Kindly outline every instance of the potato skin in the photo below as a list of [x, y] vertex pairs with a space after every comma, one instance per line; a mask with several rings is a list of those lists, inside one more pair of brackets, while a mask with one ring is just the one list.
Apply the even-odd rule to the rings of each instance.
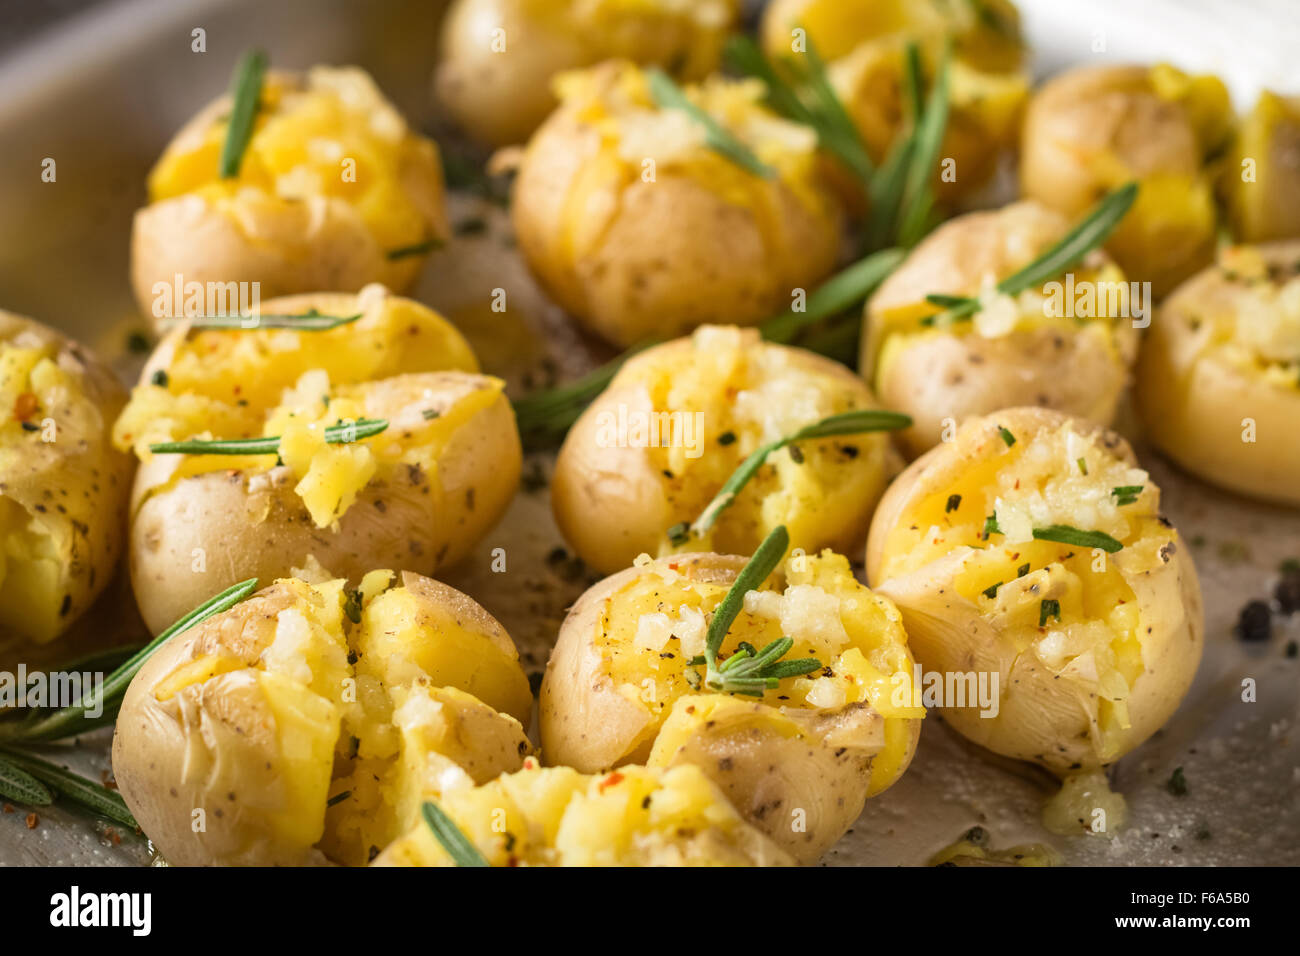
[[[1262, 242], [1300, 237], [1300, 97], [1278, 95], [1266, 90], [1261, 93], [1253, 110], [1238, 126], [1228, 161], [1224, 165], [1220, 186], [1226, 201], [1237, 242]], [[1247, 159], [1254, 174], [1252, 182], [1244, 179]]]
[[[439, 456], [436, 478], [420, 469], [372, 478], [339, 520], [337, 532], [315, 527], [295, 490], [295, 478], [286, 466], [263, 472], [224, 470], [189, 476], [165, 488], [177, 456], [156, 456], [139, 467], [133, 493], [130, 553], [131, 577], [141, 612], [152, 633], [158, 633], [206, 597], [252, 575], [268, 581], [305, 565], [311, 555], [333, 574], [354, 578], [372, 567], [399, 566], [427, 575], [464, 557], [503, 514], [517, 486], [523, 457], [511, 407], [503, 394], [459, 428]], [[368, 415], [396, 419], [413, 403], [426, 404], [429, 396], [453, 401], [490, 386], [494, 380], [457, 371], [406, 375], [388, 381], [398, 387], [375, 394]], [[205, 572], [192, 572], [197, 551], [205, 555]]]
[[860, 366], [885, 406], [912, 415], [915, 424], [897, 435], [909, 458], [919, 455], [939, 442], [945, 419], [961, 420], [1007, 407], [1039, 405], [1107, 424], [1113, 419], [1136, 357], [1138, 336], [1130, 321], [1120, 317], [1107, 335], [1103, 321], [1016, 329], [993, 339], [968, 330], [956, 334], [937, 331], [912, 337], [885, 365], [880, 365], [890, 313], [923, 304], [928, 293], [976, 295], [985, 276], [1005, 278], [1068, 231], [1067, 219], [1035, 201], [1022, 201], [995, 211], [966, 214], [944, 224], [924, 240], [869, 300], [864, 318], [863, 348]]
[[[232, 608], [173, 637], [149, 657], [126, 691], [113, 740], [113, 770], [121, 793], [145, 832], [171, 865], [321, 865], [333, 862], [304, 833], [321, 840], [328, 814], [338, 813], [323, 800], [298, 809], [313, 819], [292, 819], [286, 832], [275, 821], [293, 806], [292, 764], [302, 756], [283, 750], [274, 701], [259, 680], [264, 655], [276, 637], [277, 615], [289, 609], [307, 609], [302, 581], [280, 580]], [[528, 748], [520, 724], [454, 688], [441, 689], [451, 695], [445, 707], [468, 735], [461, 743], [464, 769], [479, 783], [519, 767]], [[463, 626], [483, 633], [495, 646], [507, 649], [518, 665], [514, 644], [498, 623], [466, 595], [435, 581], [404, 571], [399, 580], [425, 612], [456, 615]], [[340, 701], [329, 701], [300, 685], [301, 701], [317, 700], [321, 712], [301, 715], [320, 722], [315, 732], [339, 731]], [[175, 689], [167, 685], [174, 675], [214, 657], [228, 662], [227, 670]], [[341, 772], [327, 755], [316, 771], [338, 784]], [[338, 636], [338, 675], [352, 672], [343, 662], [347, 644]], [[438, 629], [421, 629], [417, 641], [438, 641]], [[501, 736], [514, 734], [508, 754], [497, 754]], [[204, 810], [205, 829], [193, 830], [194, 811]], [[444, 766], [447, 759], [432, 751], [421, 756]], [[495, 768], [473, 770], [476, 759]]]
[[[426, 255], [413, 255], [392, 259], [354, 204], [341, 196], [316, 194], [298, 202], [283, 201], [261, 187], [248, 185], [243, 193], [218, 201], [190, 192], [153, 201], [135, 212], [131, 240], [131, 284], [140, 309], [158, 321], [186, 314], [173, 292], [177, 275], [188, 284], [258, 283], [261, 300], [297, 293], [328, 291], [354, 292], [375, 281], [401, 292], [414, 285]], [[449, 238], [441, 160], [435, 143], [404, 129], [402, 141], [391, 146], [397, 156], [394, 189], [401, 198], [402, 214], [421, 222], [424, 237], [442, 241]], [[202, 109], [174, 136], [159, 165], [172, 154], [199, 148], [210, 128], [230, 112], [232, 98], [226, 93]], [[299, 92], [316, 89], [313, 73], [293, 74], [274, 71], [268, 76], [288, 91]], [[237, 298], [225, 308], [237, 312]]]
[[[689, 458], [681, 473], [669, 479], [649, 448], [609, 443], [603, 433], [624, 405], [630, 414], [709, 409], [704, 415], [700, 455], [718, 454], [717, 437], [730, 432], [738, 465], [759, 441], [738, 435], [737, 419], [726, 417], [732, 380], [706, 382], [715, 392], [686, 400], [680, 410], [653, 406], [648, 379], [669, 366], [697, 374], [696, 363], [710, 361], [725, 346], [712, 340], [684, 338], [647, 349], [630, 360], [571, 428], [558, 456], [551, 486], [551, 505], [561, 533], [586, 564], [606, 574], [628, 567], [640, 553], [657, 554], [670, 526], [694, 520], [730, 474], [704, 476], [691, 470]], [[853, 447], [853, 458], [840, 453], [818, 478], [822, 500], [796, 518], [787, 507], [779, 520], [791, 529], [791, 546], [813, 554], [827, 547], [842, 554], [858, 549], [864, 540], [872, 508], [899, 464], [885, 433], [844, 437], [834, 442], [804, 444], [810, 456], [818, 445]], [[756, 333], [745, 330], [735, 344], [744, 382], [754, 386], [777, 380], [820, 391], [828, 402], [827, 412], [877, 407], [869, 389], [843, 365], [803, 350], [758, 341]], [[737, 503], [722, 514], [711, 539], [721, 550], [752, 553], [770, 529], [760, 495], [794, 493], [779, 477], [770, 485], [754, 479]], [[809, 457], [804, 468], [820, 467]], [[798, 425], [812, 424], [814, 415]], [[799, 500], [802, 513], [808, 502]]]
[[[583, 100], [563, 103], [528, 142], [515, 184], [511, 212], [519, 245], [532, 271], [553, 298], [585, 327], [623, 348], [650, 338], [672, 338], [710, 320], [750, 326], [788, 308], [794, 288], [810, 289], [833, 268], [839, 247], [842, 211], [819, 177], [808, 184], [806, 198], [800, 198], [784, 180], [762, 181], [713, 156], [691, 161], [716, 164], [716, 175], [759, 191], [762, 213], [726, 197], [674, 162], [658, 161], [654, 182], [642, 181], [640, 166], [631, 169], [602, 151], [602, 132], [583, 116]], [[609, 63], [592, 72], [598, 87], [611, 87], [625, 67]]]
[[[454, 0], [445, 14], [439, 37], [440, 61], [434, 75], [434, 95], [464, 129], [478, 140], [497, 147], [524, 142], [558, 104], [551, 90], [551, 77], [564, 70], [583, 67], [614, 56], [669, 68], [680, 78], [693, 81], [715, 70], [720, 58], [722, 41], [736, 14], [733, 0], [712, 0], [710, 5], [717, 8], [717, 23], [710, 28], [691, 21], [692, 11], [674, 10], [667, 4], [628, 5], [620, 10], [616, 4], [586, 15], [591, 21], [580, 20], [571, 0]], [[505, 52], [494, 49], [494, 30], [504, 31]]]
[[[1300, 444], [1295, 437], [1300, 416], [1300, 388], [1247, 372], [1224, 351], [1223, 343], [1237, 337], [1218, 320], [1235, 314], [1249, 298], [1253, 287], [1231, 281], [1226, 264], [1210, 266], [1186, 282], [1161, 304], [1143, 345], [1138, 367], [1136, 399], [1148, 437], [1159, 449], [1195, 475], [1221, 487], [1256, 498], [1300, 507]], [[1300, 241], [1266, 243], [1253, 247], [1270, 267], [1289, 271], [1300, 258]], [[1247, 417], [1255, 423], [1255, 441], [1243, 441]]]
[[[887, 787], [910, 763], [920, 732], [920, 719], [907, 720], [902, 763], [889, 781], [872, 781], [872, 764], [881, 749], [885, 719], [863, 701], [829, 708], [778, 708], [750, 699], [705, 692], [680, 696], [662, 721], [651, 716], [647, 708], [621, 694], [594, 641], [606, 625], [608, 599], [647, 572], [634, 566], [609, 577], [585, 592], [567, 615], [546, 670], [539, 697], [539, 728], [546, 761], [593, 773], [633, 762], [664, 768], [690, 763], [701, 767], [740, 812], [784, 850], [805, 864], [819, 858], [856, 820], [867, 797]], [[729, 587], [748, 560], [737, 556], [698, 553], [673, 557], [673, 568], [690, 579]], [[806, 812], [806, 830], [797, 833], [788, 823], [795, 808]]]
[[[0, 586], [6, 608], [0, 610], [0, 637], [44, 643], [57, 638], [85, 612], [112, 578], [125, 541], [127, 500], [135, 462], [111, 445], [111, 424], [126, 402], [126, 393], [111, 370], [80, 344], [34, 320], [0, 310], [0, 350], [33, 349], [44, 353], [62, 381], [39, 385], [30, 380], [30, 369], [4, 368], [0, 386], [12, 402], [0, 439], [4, 447], [0, 477], [6, 524], [16, 523], [4, 533], [23, 531], [48, 535], [58, 564], [54, 580], [42, 579], [36, 562], [24, 561], [17, 543], [6, 555]], [[10, 378], [21, 374], [21, 383]]]
[[1072, 217], [1081, 215], [1107, 192], [1134, 178], [1143, 184], [1138, 200], [1106, 247], [1133, 280], [1150, 281], [1157, 299], [1211, 260], [1214, 246], [1215, 218], [1209, 180], [1204, 174], [1204, 157], [1223, 139], [1222, 115], [1216, 124], [1197, 127], [1198, 109], [1230, 116], [1231, 110], [1223, 85], [1201, 87], [1208, 103], [1204, 108], [1157, 93], [1150, 68], [1135, 66], [1086, 66], [1067, 71], [1046, 82], [1030, 100], [1022, 127], [1020, 173], [1022, 193]]
[[[1094, 727], [1079, 694], [1030, 653], [1023, 653], [1016, 634], [999, 629], [952, 585], [970, 557], [970, 549], [959, 547], [913, 572], [892, 577], [885, 571], [889, 531], [913, 520], [913, 509], [921, 498], [954, 486], [968, 469], [981, 463], [1002, 444], [996, 426], [1003, 425], [1021, 442], [1071, 420], [1059, 412], [1038, 408], [1011, 408], [964, 423], [953, 442], [937, 446], [911, 464], [888, 489], [873, 521], [866, 554], [867, 576], [874, 590], [895, 602], [901, 612], [911, 647], [924, 670], [946, 674], [967, 671], [1000, 673], [1001, 702], [997, 717], [983, 719], [975, 708], [941, 707], [945, 722], [972, 741], [1005, 756], [1035, 762], [1061, 775], [1111, 762], [1149, 738], [1173, 715], [1192, 681], [1203, 649], [1204, 625], [1201, 592], [1189, 549], [1171, 528], [1171, 543], [1142, 568], [1140, 555], [1129, 565], [1123, 551], [1112, 557], [1135, 596], [1141, 623], [1148, 625], [1140, 640], [1143, 671], [1132, 687], [1127, 703], [1132, 724], [1124, 733], [1115, 753], [1103, 760], [1093, 739]], [[1129, 465], [1137, 464], [1131, 448], [1120, 436], [1098, 425], [1076, 418], [1071, 422], [1077, 435], [1094, 436], [1108, 452]]]

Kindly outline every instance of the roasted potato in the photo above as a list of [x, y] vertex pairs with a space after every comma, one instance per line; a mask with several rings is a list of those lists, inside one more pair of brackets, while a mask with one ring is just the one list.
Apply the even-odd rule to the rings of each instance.
[[1122, 438], [1094, 423], [1040, 408], [1015, 408], [964, 422], [953, 441], [938, 446], [912, 464], [888, 490], [874, 518], [867, 548], [867, 573], [873, 588], [898, 606], [911, 648], [924, 671], [945, 677], [987, 677], [993, 704], [987, 708], [948, 699], [940, 707], [945, 722], [972, 741], [1005, 756], [1034, 762], [1060, 774], [1112, 763], [1147, 739], [1172, 715], [1190, 685], [1202, 652], [1203, 618], [1199, 585], [1188, 547], [1160, 511], [1160, 493]]
[[722, 645], [720, 657], [734, 655], [744, 641], [759, 649], [783, 635], [794, 641], [788, 659], [816, 658], [826, 666], [808, 676], [787, 678], [760, 698], [693, 689], [698, 673], [690, 661], [704, 652], [708, 620], [746, 563], [745, 558], [704, 553], [638, 561], [636, 565], [599, 582], [581, 597], [565, 620], [542, 682], [539, 714], [542, 751], [546, 760], [591, 774], [630, 763], [661, 767], [698, 764], [745, 817], [802, 863], [815, 860], [853, 824], [867, 798], [886, 789], [904, 772], [913, 754], [925, 708], [897, 696], [902, 682], [910, 682], [913, 663], [896, 609], [855, 581], [846, 559], [827, 551], [818, 556], [796, 555], [787, 562], [783, 589], [773, 582], [749, 594]]
[[234, 607], [174, 636], [148, 659], [125, 693], [113, 741], [113, 771], [123, 797], [150, 840], [172, 865], [298, 865], [329, 862], [362, 866], [419, 820], [422, 801], [452, 788], [473, 786], [518, 769], [530, 749], [521, 721], [529, 721], [532, 698], [513, 643], [500, 624], [465, 594], [421, 575], [369, 572], [351, 592], [342, 580], [282, 579]]
[[462, 127], [478, 140], [497, 146], [524, 142], [558, 104], [550, 86], [553, 75], [615, 57], [664, 68], [685, 80], [698, 80], [717, 69], [724, 39], [737, 18], [737, 0], [636, 0], [454, 0], [446, 13], [440, 32], [440, 62], [434, 76], [435, 96]]
[[1253, 110], [1237, 128], [1221, 182], [1235, 239], [1243, 244], [1300, 237], [1300, 96], [1285, 97], [1265, 90], [1260, 95]]
[[432, 245], [448, 237], [442, 169], [437, 145], [412, 131], [366, 73], [356, 68], [316, 67], [303, 74], [268, 73], [254, 127], [236, 176], [223, 179], [219, 165], [233, 100], [227, 94], [207, 106], [176, 135], [148, 177], [149, 203], [135, 215], [131, 243], [131, 276], [136, 299], [144, 312], [157, 320], [246, 309], [238, 283], [245, 283], [262, 298], [317, 291], [356, 291], [375, 281], [402, 292], [413, 284]]
[[[993, 287], [1048, 249], [1066, 233], [1070, 224], [1056, 212], [1026, 200], [997, 210], [965, 214], [947, 222], [922, 241], [868, 301], [859, 367], [885, 406], [910, 414], [915, 424], [898, 435], [910, 458], [931, 447], [964, 418], [1015, 405], [1042, 405], [1109, 425], [1127, 383], [1137, 350], [1137, 331], [1129, 317], [1150, 306], [1135, 299], [1122, 271], [1099, 250], [1089, 255], [1055, 286], [1029, 289], [1013, 299]], [[985, 306], [970, 319], [943, 326], [925, 324], [942, 310], [925, 300], [931, 293], [980, 296]]]
[[[476, 788], [448, 791], [440, 801], [444, 811], [493, 866], [793, 866], [792, 858], [741, 817], [704, 773], [690, 764], [665, 770], [628, 766], [607, 775], [588, 776], [566, 767], [543, 768], [532, 758], [526, 758], [523, 769]], [[374, 863], [378, 866], [450, 866], [456, 864], [426, 824], [419, 823], [407, 834], [389, 845]]]
[[905, 47], [909, 41], [918, 45], [927, 82], [931, 81], [945, 42], [954, 44], [949, 81], [950, 105], [949, 118], [939, 156], [952, 162], [935, 180], [941, 198], [956, 199], [983, 185], [996, 169], [999, 158], [1014, 146], [1030, 82], [1022, 63], [1024, 47], [1020, 34], [1018, 10], [1007, 0], [982, 0], [978, 3], [952, 3], [941, 0], [777, 0], [766, 7], [761, 36], [768, 55], [778, 60], [799, 55], [810, 46], [827, 61], [832, 85], [858, 129], [873, 160], [880, 164], [903, 127], [908, 106], [903, 89]]
[[833, 269], [840, 245], [842, 210], [821, 175], [814, 131], [776, 116], [761, 105], [762, 83], [714, 78], [686, 93], [775, 172], [765, 179], [707, 146], [704, 127], [681, 109], [656, 107], [643, 72], [627, 62], [613, 62], [586, 71], [564, 74], [556, 84], [563, 104], [529, 140], [515, 181], [512, 217], [520, 248], [530, 267], [554, 299], [584, 325], [618, 346], [680, 335], [708, 321], [750, 325], [789, 308], [794, 290], [810, 288]]
[[[552, 481], [552, 506], [560, 530], [583, 562], [605, 574], [630, 566], [640, 552], [658, 553], [669, 546], [665, 534], [672, 526], [698, 518], [736, 468], [757, 448], [835, 413], [876, 407], [863, 381], [839, 364], [802, 350], [763, 342], [756, 331], [704, 325], [691, 336], [648, 349], [630, 360], [569, 432], [559, 454]], [[843, 552], [861, 547], [874, 506], [888, 481], [901, 467], [885, 432], [803, 442], [796, 451], [774, 454], [705, 536], [690, 543], [693, 550], [751, 554], [776, 525], [788, 526], [792, 546], [812, 553], [827, 547]]]
[[[114, 430], [114, 443], [141, 459], [131, 503], [131, 574], [141, 614], [155, 634], [211, 594], [252, 575], [269, 581], [315, 560], [332, 574], [356, 577], [375, 565], [398, 565], [426, 574], [463, 557], [502, 515], [516, 488], [521, 466], [520, 440], [501, 380], [477, 374], [475, 359], [460, 335], [439, 316], [417, 303], [389, 296], [377, 285], [356, 295], [320, 294], [273, 300], [263, 311], [296, 316], [315, 310], [328, 316], [361, 318], [322, 332], [277, 328], [198, 330], [183, 322], [158, 345]], [[152, 454], [153, 443], [194, 439], [231, 439], [278, 435], [278, 455]], [[327, 445], [325, 427], [364, 418], [386, 420], [389, 426], [377, 436]]]
[[1029, 101], [1022, 132], [1020, 177], [1023, 194], [1071, 217], [1081, 214], [1107, 192], [1133, 179], [1142, 185], [1136, 202], [1106, 246], [1130, 279], [1150, 282], [1157, 299], [1212, 260], [1217, 226], [1209, 157], [1222, 148], [1231, 132], [1232, 112], [1225, 86], [1214, 76], [1190, 76], [1164, 64], [1150, 68], [1135, 66], [1091, 66], [1075, 68], [1048, 80]]
[[1283, 504], [1300, 505], [1300, 337], [1300, 241], [1229, 247], [1220, 251], [1218, 262], [1186, 282], [1161, 304], [1142, 348], [1138, 369], [1136, 395], [1148, 436], [1155, 445], [1193, 473], [1224, 488]]
[[0, 430], [0, 536], [3, 540], [0, 562], [0, 643], [12, 638], [44, 644], [60, 636], [93, 602], [114, 574], [125, 538], [127, 505], [134, 462], [111, 444], [111, 426], [127, 397], [112, 372], [82, 346], [37, 321], [0, 310], [0, 407], [8, 410]]

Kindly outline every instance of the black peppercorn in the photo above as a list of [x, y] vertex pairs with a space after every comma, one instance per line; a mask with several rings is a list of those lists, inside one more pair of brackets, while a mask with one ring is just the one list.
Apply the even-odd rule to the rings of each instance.
[[1268, 641], [1271, 636], [1271, 613], [1267, 603], [1259, 600], [1248, 602], [1241, 610], [1237, 624], [1236, 631], [1238, 638], [1244, 641]]

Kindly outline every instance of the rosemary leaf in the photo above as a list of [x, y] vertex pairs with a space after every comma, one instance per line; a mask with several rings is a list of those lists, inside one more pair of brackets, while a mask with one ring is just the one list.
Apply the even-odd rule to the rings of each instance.
[[218, 316], [197, 316], [182, 320], [188, 323], [192, 330], [227, 330], [288, 329], [298, 331], [325, 331], [358, 321], [364, 313], [345, 316], [324, 315], [313, 307], [308, 312], [299, 314], [273, 314]]
[[[267, 436], [262, 438], [240, 439], [198, 439], [150, 444], [150, 452], [157, 454], [191, 454], [236, 455], [278, 454], [281, 436]], [[388, 427], [387, 420], [362, 418], [352, 422], [342, 423], [327, 427], [324, 431], [325, 442], [335, 444], [346, 444], [377, 435]]]
[[861, 302], [899, 265], [905, 254], [902, 249], [891, 248], [877, 251], [860, 259], [829, 278], [808, 295], [803, 312], [789, 311], [766, 321], [759, 326], [762, 337], [769, 341], [785, 344], [794, 340], [798, 333], [810, 325], [844, 311]]
[[396, 261], [406, 258], [421, 255], [442, 247], [443, 242], [435, 237], [420, 242], [386, 251], [385, 256], [388, 261]]
[[1099, 548], [1108, 553], [1115, 553], [1123, 549], [1123, 543], [1103, 532], [1082, 530], [1066, 525], [1052, 525], [1042, 528], [1035, 528], [1031, 531], [1034, 539], [1043, 540], [1089, 548]]
[[251, 135], [261, 96], [264, 76], [267, 66], [267, 55], [259, 50], [252, 50], [244, 55], [237, 65], [232, 82], [232, 92], [233, 104], [220, 157], [219, 171], [221, 179], [237, 178]]
[[[24, 742], [47, 741], [82, 733], [112, 723], [127, 687], [150, 655], [170, 638], [239, 603], [255, 590], [258, 582], [256, 578], [251, 578], [225, 589], [188, 613], [131, 656], [106, 677], [99, 692], [71, 706], [60, 709], [34, 722], [15, 725], [11, 732], [3, 733], [0, 739]], [[87, 718], [87, 711], [103, 708], [103, 714], [98, 718]], [[6, 725], [2, 730], [10, 731]]]
[[30, 806], [46, 806], [53, 802], [53, 796], [45, 785], [24, 770], [5, 759], [0, 758], [0, 797]]
[[[1020, 270], [997, 283], [997, 290], [1012, 297], [1062, 274], [1079, 261], [1088, 253], [1104, 244], [1135, 201], [1139, 187], [1136, 182], [1130, 182], [1104, 198], [1057, 243]], [[982, 307], [976, 297], [940, 295], [926, 296], [928, 301], [946, 310], [924, 320], [924, 324], [942, 327], [972, 315]]]
[[649, 68], [645, 72], [651, 96], [659, 107], [666, 109], [677, 109], [683, 111], [705, 130], [706, 144], [713, 150], [747, 171], [762, 178], [770, 179], [776, 177], [776, 170], [760, 161], [750, 148], [738, 140], [709, 114], [690, 100], [682, 89], [666, 73], [656, 68]]
[[789, 535], [784, 525], [778, 525], [764, 540], [746, 565], [740, 572], [720, 604], [715, 609], [706, 635], [706, 666], [713, 670], [722, 643], [731, 625], [743, 606], [745, 594], [760, 587], [782, 560], [789, 544]]
[[0, 750], [0, 757], [22, 769], [58, 794], [100, 815], [133, 829], [139, 827], [121, 795], [83, 777], [33, 755], [4, 748]]
[[893, 411], [874, 409], [860, 409], [837, 414], [802, 428], [791, 434], [761, 446], [749, 455], [731, 475], [691, 527], [691, 533], [700, 538], [711, 529], [721, 512], [731, 505], [740, 491], [757, 472], [769, 455], [794, 442], [846, 435], [908, 428], [912, 423], [910, 416]]
[[935, 170], [947, 125], [949, 109], [949, 74], [950, 52], [946, 46], [921, 118], [914, 128], [912, 151], [901, 203], [900, 218], [897, 234], [898, 243], [906, 248], [912, 247], [925, 235], [934, 203], [933, 184]]
[[424, 820], [438, 841], [459, 867], [489, 867], [489, 863], [485, 857], [435, 801], [426, 800], [421, 807]]

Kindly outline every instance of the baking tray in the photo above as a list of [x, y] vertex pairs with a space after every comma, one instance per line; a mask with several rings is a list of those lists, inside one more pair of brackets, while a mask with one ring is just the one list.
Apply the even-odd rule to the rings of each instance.
[[[413, 122], [447, 141], [428, 95], [441, 3], [413, 0], [130, 0], [69, 21], [0, 64], [0, 307], [49, 322], [91, 345], [131, 382], [141, 360], [126, 347], [129, 334], [147, 327], [131, 301], [126, 276], [131, 215], [144, 200], [144, 176], [166, 141], [192, 112], [226, 86], [234, 59], [252, 44], [268, 49], [276, 66], [295, 68], [322, 62], [364, 65]], [[912, 767], [894, 787], [871, 802], [854, 827], [823, 859], [829, 865], [918, 865], [978, 823], [998, 848], [1040, 841], [1056, 849], [1067, 864], [1300, 864], [1300, 660], [1286, 654], [1300, 637], [1300, 614], [1277, 624], [1268, 643], [1244, 644], [1232, 635], [1239, 608], [1249, 599], [1268, 597], [1282, 559], [1300, 556], [1300, 513], [1250, 502], [1200, 484], [1145, 450], [1127, 415], [1119, 428], [1137, 440], [1140, 458], [1164, 491], [1164, 508], [1192, 547], [1206, 600], [1206, 650], [1195, 683], [1171, 723], [1112, 770], [1113, 785], [1129, 801], [1129, 824], [1113, 837], [1057, 837], [1040, 827], [1041, 805], [1054, 788], [1046, 773], [978, 751], [929, 714]], [[1181, 65], [1229, 71], [1229, 85], [1244, 103], [1262, 83], [1285, 86], [1285, 36], [1298, 36], [1294, 5], [1201, 2], [1136, 4], [1029, 0], [1021, 4], [1039, 75], [1090, 56], [1170, 58]], [[451, 197], [452, 222], [480, 220], [484, 227], [434, 255], [415, 295], [453, 319], [475, 347], [487, 371], [506, 377], [514, 394], [551, 377], [576, 374], [607, 355], [575, 331], [537, 289], [514, 251], [504, 211], [472, 195]], [[566, 553], [550, 514], [547, 492], [551, 458], [537, 454], [526, 461], [524, 485], [503, 522], [465, 563], [441, 576], [482, 603], [511, 631], [530, 673], [540, 674], [567, 606], [595, 579]], [[135, 865], [156, 862], [146, 839], [56, 805], [42, 810], [30, 829], [25, 812], [0, 813], [0, 865]], [[139, 641], [144, 633], [121, 579], [65, 641], [44, 649], [0, 647], [0, 669], [53, 663], [95, 645]], [[109, 730], [53, 751], [58, 759], [96, 779], [108, 773]], [[1165, 28], [1158, 36], [1122, 27], [1138, 5]], [[509, 311], [493, 314], [488, 303], [494, 288], [506, 288]], [[1182, 766], [1189, 792], [1175, 797], [1165, 783]], [[42, 183], [39, 174], [45, 156], [57, 160], [58, 182]], [[191, 52], [191, 30], [206, 30], [207, 53]], [[491, 551], [505, 548], [506, 571], [492, 572]], [[1257, 682], [1256, 703], [1242, 702], [1244, 679]], [[1095, 53], [1090, 39], [1111, 30], [1106, 53]], [[1290, 15], [1289, 31], [1275, 21]]]

